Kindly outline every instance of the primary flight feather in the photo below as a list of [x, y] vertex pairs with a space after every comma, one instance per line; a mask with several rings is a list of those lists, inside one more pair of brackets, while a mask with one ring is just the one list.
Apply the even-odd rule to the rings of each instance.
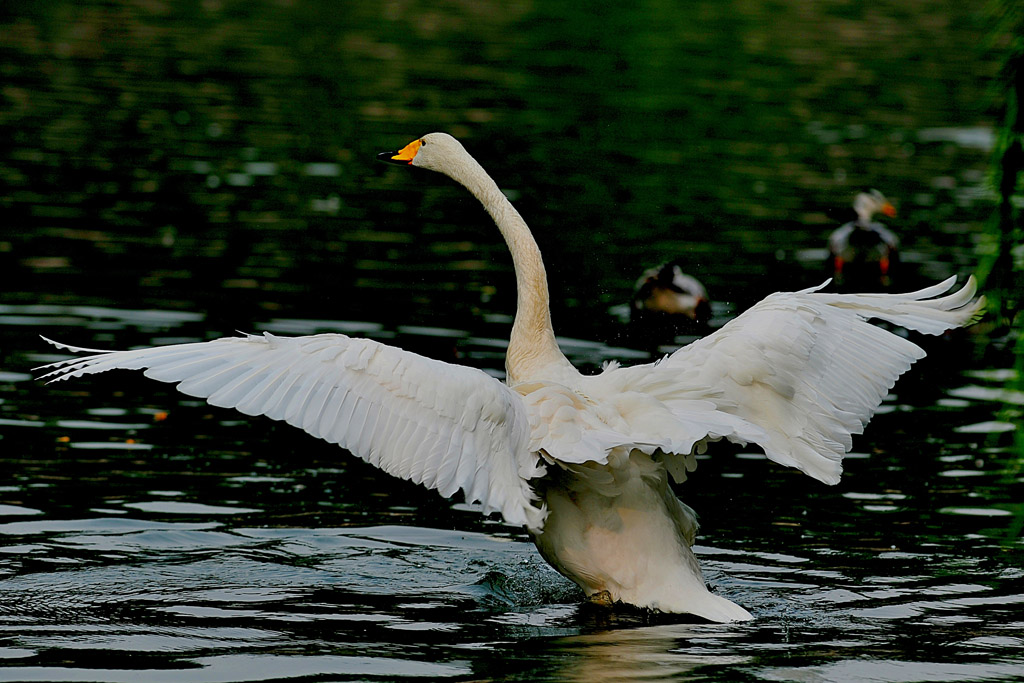
[[670, 612], [691, 613], [717, 622], [750, 619], [748, 611], [708, 590], [691, 548], [697, 531], [696, 516], [672, 492], [668, 480], [684, 481], [708, 443], [722, 439], [761, 446], [769, 458], [830, 484], [839, 481], [842, 458], [898, 377], [925, 353], [915, 344], [867, 322], [873, 318], [934, 335], [974, 321], [984, 306], [983, 298], [974, 299], [975, 280], [949, 295], [954, 279], [908, 294], [826, 294], [813, 289], [769, 296], [713, 334], [654, 363], [629, 367], [610, 365], [599, 375], [582, 376], [560, 352], [551, 323], [546, 273], [537, 245], [523, 219], [489, 176], [454, 137], [432, 132], [381, 159], [442, 172], [467, 188], [488, 210], [512, 252], [518, 291], [517, 308], [506, 356], [506, 383], [481, 371], [435, 360], [374, 341], [332, 333], [290, 338], [264, 334], [133, 350], [103, 352], [50, 342], [63, 349], [93, 354], [50, 364], [44, 378], [54, 381], [117, 369], [144, 369], [146, 377], [179, 384], [177, 389], [215, 405], [284, 421], [347, 450], [387, 472], [450, 495], [458, 492], [515, 525], [525, 525], [544, 558], [593, 598]]

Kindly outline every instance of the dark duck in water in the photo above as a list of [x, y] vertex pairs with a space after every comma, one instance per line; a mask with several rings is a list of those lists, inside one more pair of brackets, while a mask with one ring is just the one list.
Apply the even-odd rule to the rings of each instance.
[[672, 342], [678, 334], [690, 334], [703, 335], [710, 331], [707, 324], [711, 317], [711, 307], [708, 293], [700, 281], [683, 271], [680, 260], [676, 259], [646, 270], [637, 281], [630, 306], [630, 321], [633, 331], [658, 344]]

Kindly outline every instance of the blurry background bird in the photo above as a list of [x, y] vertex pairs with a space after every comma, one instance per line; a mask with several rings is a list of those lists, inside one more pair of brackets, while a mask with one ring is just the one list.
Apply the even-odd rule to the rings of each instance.
[[710, 298], [703, 284], [696, 278], [684, 272], [681, 259], [675, 259], [646, 270], [636, 282], [630, 305], [630, 323], [633, 340], [642, 339], [654, 345], [671, 343], [677, 335], [703, 335], [710, 331], [708, 324], [712, 314]]
[[829, 237], [829, 256], [826, 264], [829, 275], [839, 289], [846, 291], [879, 291], [887, 289], [892, 285], [895, 272], [898, 268], [898, 237], [884, 225], [873, 221], [873, 216], [879, 212], [891, 217], [896, 216], [896, 208], [880, 191], [873, 189], [856, 195], [853, 205], [857, 217], [834, 231]]

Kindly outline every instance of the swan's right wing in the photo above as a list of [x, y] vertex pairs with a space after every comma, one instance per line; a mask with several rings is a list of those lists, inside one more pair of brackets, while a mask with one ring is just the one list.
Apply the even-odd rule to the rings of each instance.
[[[834, 484], [840, 479], [842, 457], [852, 448], [852, 435], [861, 432], [898, 377], [925, 354], [916, 344], [867, 321], [873, 318], [932, 335], [975, 321], [984, 307], [984, 298], [973, 299], [976, 288], [973, 276], [961, 290], [935, 299], [953, 286], [954, 277], [929, 288], [905, 294], [827, 294], [809, 290], [771, 295], [711, 335], [682, 348], [658, 363], [610, 370], [594, 380], [619, 392], [639, 392], [677, 418], [694, 414], [694, 407], [709, 405], [714, 414], [750, 425], [746, 433], [735, 425], [730, 434], [730, 424], [688, 431], [700, 439], [707, 430], [731, 440], [758, 443], [771, 460], [799, 469], [823, 482]], [[687, 454], [685, 442], [681, 448], [662, 448], [666, 453]], [[665, 433], [672, 421], [666, 418], [657, 433]]]
[[267, 334], [125, 351], [101, 352], [50, 342], [69, 351], [93, 351], [93, 355], [51, 364], [43, 378], [55, 381], [116, 369], [144, 369], [147, 378], [176, 383], [184, 394], [205, 398], [210, 404], [283, 421], [345, 449], [388, 473], [438, 490], [447, 497], [462, 489], [468, 502], [481, 502], [485, 512], [500, 511], [507, 521], [539, 530], [545, 513], [535, 505], [528, 480], [544, 473], [529, 450], [529, 420], [521, 397], [498, 380], [477, 369], [444, 363], [374, 341], [333, 334], [283, 338]]

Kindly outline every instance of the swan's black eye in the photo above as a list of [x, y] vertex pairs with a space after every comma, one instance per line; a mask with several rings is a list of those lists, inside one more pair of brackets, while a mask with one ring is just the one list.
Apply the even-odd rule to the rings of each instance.
[[424, 146], [426, 143], [425, 139], [421, 139], [420, 142], [421, 146]]

